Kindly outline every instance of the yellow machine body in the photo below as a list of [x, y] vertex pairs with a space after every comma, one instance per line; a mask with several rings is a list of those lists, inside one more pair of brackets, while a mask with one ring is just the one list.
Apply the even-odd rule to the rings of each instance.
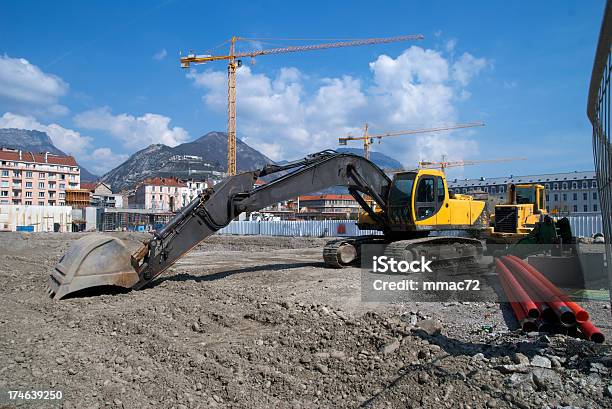
[[538, 184], [518, 184], [509, 186], [507, 191], [506, 204], [495, 205], [495, 212], [491, 218], [491, 224], [488, 229], [487, 236], [488, 241], [496, 243], [504, 243], [508, 244], [516, 242], [530, 233], [543, 216], [547, 214], [545, 199], [545, 186]]

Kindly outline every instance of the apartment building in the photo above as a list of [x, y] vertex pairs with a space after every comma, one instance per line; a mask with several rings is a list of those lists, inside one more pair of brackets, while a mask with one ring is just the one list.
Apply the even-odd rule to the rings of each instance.
[[157, 177], [145, 179], [141, 182], [136, 189], [134, 195], [134, 204], [144, 209], [151, 209], [169, 211], [173, 212], [177, 211], [189, 203], [189, 189], [186, 182], [181, 181], [176, 178], [166, 178]]
[[80, 185], [80, 170], [73, 156], [54, 155], [49, 153], [36, 153], [4, 148], [0, 148], [0, 204], [55, 206], [65, 205], [66, 189], [78, 189]]
[[597, 186], [596, 175], [594, 171], [576, 172], [534, 175], [485, 178], [460, 180], [456, 179], [448, 181], [449, 193], [468, 193], [480, 191], [488, 193], [489, 197], [501, 202], [505, 200], [507, 187], [509, 184], [538, 183], [546, 187], [546, 205], [548, 212], [555, 214], [588, 213], [601, 213], [601, 208]]

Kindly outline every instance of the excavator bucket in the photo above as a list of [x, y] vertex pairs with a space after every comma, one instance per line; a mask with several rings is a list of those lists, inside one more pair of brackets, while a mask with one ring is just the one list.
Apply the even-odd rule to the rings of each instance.
[[130, 289], [140, 278], [132, 266], [130, 251], [123, 241], [117, 238], [98, 234], [92, 234], [77, 240], [62, 257], [49, 277], [48, 292], [53, 299], [60, 299], [71, 293], [88, 288], [102, 286], [116, 286]]

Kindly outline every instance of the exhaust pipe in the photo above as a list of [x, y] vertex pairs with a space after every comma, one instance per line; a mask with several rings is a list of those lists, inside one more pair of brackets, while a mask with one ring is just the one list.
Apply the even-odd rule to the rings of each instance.
[[589, 320], [589, 315], [587, 311], [583, 309], [580, 305], [570, 300], [568, 296], [565, 294], [533, 266], [518, 257], [510, 254], [508, 257], [520, 264], [546, 287], [572, 310], [575, 315], [577, 323], [585, 322]]
[[552, 308], [562, 324], [567, 326], [576, 325], [576, 318], [572, 310], [542, 283], [532, 275], [530, 273], [523, 265], [515, 260], [505, 256], [502, 258], [507, 265], [511, 267], [514, 272], [518, 274], [526, 286], [530, 287], [538, 298], [538, 301], [544, 301]]

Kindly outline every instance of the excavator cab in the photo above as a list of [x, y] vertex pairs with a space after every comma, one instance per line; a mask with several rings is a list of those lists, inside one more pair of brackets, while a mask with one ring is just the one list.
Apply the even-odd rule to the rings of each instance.
[[383, 227], [366, 212], [361, 212], [359, 216], [359, 227], [363, 229], [371, 229], [380, 230], [389, 229], [395, 232], [414, 232], [414, 236], [423, 236], [434, 230], [453, 230], [457, 229], [478, 230], [483, 228], [485, 203], [466, 195], [450, 195], [444, 173], [435, 169], [420, 169], [411, 171], [396, 173], [393, 178], [389, 190], [387, 215], [389, 224]]

